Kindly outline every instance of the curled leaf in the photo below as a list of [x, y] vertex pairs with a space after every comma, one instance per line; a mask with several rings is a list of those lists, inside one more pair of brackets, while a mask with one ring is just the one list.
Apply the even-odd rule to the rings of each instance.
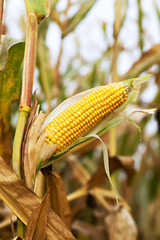
[[112, 188], [114, 192], [117, 203], [118, 203], [118, 200], [117, 191], [111, 179], [109, 167], [109, 162], [108, 151], [106, 146], [102, 140], [98, 135], [94, 134], [92, 135], [91, 136], [96, 138], [100, 140], [102, 144], [103, 149], [103, 153], [104, 167], [106, 174], [111, 184]]

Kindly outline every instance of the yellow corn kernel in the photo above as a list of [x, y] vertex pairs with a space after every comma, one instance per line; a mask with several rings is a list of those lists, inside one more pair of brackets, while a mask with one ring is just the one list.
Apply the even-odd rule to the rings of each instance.
[[47, 133], [46, 143], [51, 144], [57, 144], [58, 146], [56, 153], [62, 151], [71, 144], [86, 133], [98, 123], [111, 113], [116, 109], [120, 107], [127, 99], [128, 95], [124, 86], [115, 83], [98, 88], [65, 110], [56, 117], [49, 123], [45, 129]]

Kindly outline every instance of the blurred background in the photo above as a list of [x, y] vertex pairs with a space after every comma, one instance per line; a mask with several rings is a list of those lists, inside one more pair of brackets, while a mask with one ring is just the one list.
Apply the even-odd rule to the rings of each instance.
[[[42, 110], [47, 113], [54, 109], [59, 103], [77, 93], [94, 87], [112, 82], [151, 74], [150, 80], [142, 89], [135, 108], [158, 108], [155, 116], [134, 115], [134, 119], [141, 129], [141, 134], [132, 123], [123, 123], [113, 131], [105, 133], [102, 137], [109, 150], [111, 160], [110, 165], [113, 181], [121, 197], [122, 208], [116, 207], [116, 203], [108, 181], [103, 179], [102, 158], [102, 146], [95, 140], [72, 153], [67, 158], [56, 163], [54, 167], [62, 176], [71, 206], [72, 212], [72, 229], [77, 239], [108, 239], [112, 240], [139, 239], [145, 240], [160, 239], [160, 110], [158, 110], [160, 106], [160, 0], [55, 0], [51, 0], [51, 15], [39, 24], [39, 33], [37, 49], [37, 59], [33, 91], [37, 89], [37, 97]], [[3, 23], [3, 31], [9, 37], [24, 41], [26, 28], [26, 14], [24, 1], [18, 0], [5, 0]], [[12, 128], [16, 127], [18, 112], [18, 105], [16, 101], [12, 107]], [[85, 194], [83, 190], [87, 183], [91, 187]]]

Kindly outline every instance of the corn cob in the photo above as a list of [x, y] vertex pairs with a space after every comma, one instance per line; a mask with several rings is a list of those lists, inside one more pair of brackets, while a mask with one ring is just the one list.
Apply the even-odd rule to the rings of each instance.
[[63, 151], [67, 147], [90, 130], [93, 127], [116, 109], [120, 107], [127, 99], [128, 96], [126, 88], [124, 86], [117, 83], [113, 83], [105, 86], [100, 87], [93, 91], [91, 93], [72, 105], [68, 108], [62, 112], [50, 122], [44, 130], [47, 132], [46, 143], [51, 144], [57, 144], [57, 149], [56, 153]]

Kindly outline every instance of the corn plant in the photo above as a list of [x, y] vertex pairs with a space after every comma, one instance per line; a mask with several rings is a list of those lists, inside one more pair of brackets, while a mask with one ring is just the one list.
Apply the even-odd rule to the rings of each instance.
[[[8, 206], [11, 211], [6, 226], [10, 225], [10, 217], [16, 226], [12, 222], [12, 237], [18, 236], [22, 239], [94, 239], [137, 239], [138, 233], [142, 239], [147, 239], [145, 232], [146, 225], [140, 225], [140, 220], [133, 214], [132, 209], [136, 210], [135, 206], [137, 201], [136, 190], [141, 179], [141, 174], [145, 174], [150, 169], [148, 163], [144, 162], [137, 173], [133, 165], [134, 161], [133, 155], [138, 147], [141, 134], [143, 143], [147, 146], [146, 155], [148, 149], [152, 148], [144, 133], [144, 129], [149, 120], [149, 116], [154, 114], [157, 106], [156, 102], [146, 107], [142, 106], [139, 97], [152, 77], [158, 73], [149, 71], [149, 67], [160, 62], [159, 45], [154, 45], [151, 49], [144, 53], [144, 43], [142, 22], [143, 18], [141, 1], [137, 1], [138, 11], [139, 45], [141, 56], [123, 76], [119, 75], [117, 70], [118, 58], [122, 50], [120, 44], [119, 37], [125, 21], [129, 2], [125, 0], [116, 0], [114, 5], [115, 17], [113, 28], [113, 34], [114, 42], [112, 47], [108, 46], [101, 57], [92, 66], [92, 70], [84, 76], [79, 76], [78, 70], [73, 68], [71, 61], [66, 72], [61, 74], [60, 67], [62, 59], [64, 38], [74, 32], [77, 27], [98, 2], [97, 0], [79, 1], [80, 6], [76, 13], [69, 17], [69, 10], [75, 5], [74, 1], [68, 1], [64, 12], [60, 12], [57, 8], [59, 1], [51, 1], [43, 0], [37, 1], [25, 0], [27, 22], [24, 30], [26, 37], [25, 42], [11, 39], [5, 33], [0, 35], [0, 125], [0, 197], [3, 201], [4, 206]], [[50, 22], [55, 22], [61, 31], [61, 44], [58, 59], [54, 67], [50, 65], [49, 52], [45, 41]], [[19, 99], [19, 106], [15, 106], [18, 117], [14, 134], [12, 136], [10, 123], [11, 119], [10, 115], [12, 102]], [[74, 95], [68, 97], [65, 91], [65, 81], [68, 77], [79, 84]], [[33, 90], [33, 83], [35, 67], [39, 70], [38, 82], [44, 94], [44, 99]], [[0, 15], [0, 33], [4, 28], [3, 17], [5, 13], [3, 0], [0, 3], [1, 8]], [[117, 169], [123, 169], [127, 176], [127, 180], [120, 184]], [[105, 59], [110, 61], [109, 72], [102, 71], [100, 67]], [[158, 166], [157, 153], [152, 152], [155, 163], [151, 167]], [[46, 114], [40, 107], [46, 102], [48, 108]], [[51, 111], [53, 98], [57, 100], [57, 106]], [[74, 57], [80, 59], [82, 66], [89, 64], [82, 60], [81, 56]], [[106, 27], [103, 23], [102, 30], [106, 39]], [[108, 76], [112, 79], [112, 84], [105, 80]], [[154, 212], [155, 204], [158, 204], [158, 194], [157, 201], [150, 210]], [[148, 221], [154, 222], [153, 213]], [[160, 234], [155, 231], [153, 235], [156, 237]], [[158, 110], [156, 117], [159, 121]], [[144, 76], [138, 76], [144, 72]], [[149, 231], [149, 237], [153, 232]], [[159, 91], [156, 97], [159, 98]]]

